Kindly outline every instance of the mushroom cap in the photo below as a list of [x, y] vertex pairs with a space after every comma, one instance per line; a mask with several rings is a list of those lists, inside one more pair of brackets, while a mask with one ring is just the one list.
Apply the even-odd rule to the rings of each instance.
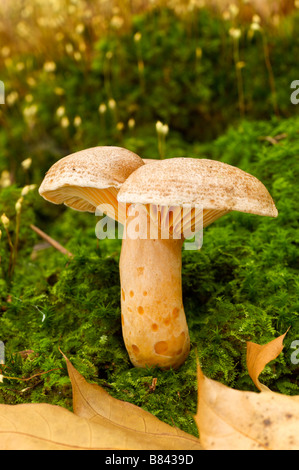
[[278, 213], [272, 198], [264, 185], [255, 177], [238, 168], [225, 163], [214, 160], [181, 157], [156, 161], [154, 165], [146, 164], [139, 168], [127, 178], [117, 195], [118, 201], [123, 203], [150, 204], [165, 206], [196, 207], [204, 209], [229, 212], [233, 210], [260, 215], [276, 217]]
[[95, 206], [90, 201], [90, 195], [94, 198], [94, 190], [104, 190], [110, 188], [119, 189], [123, 183], [131, 173], [144, 164], [141, 158], [134, 153], [124, 148], [112, 146], [99, 146], [74, 153], [59, 160], [48, 171], [39, 189], [40, 195], [50, 202], [57, 204], [65, 203], [68, 206], [77, 210], [94, 212]]

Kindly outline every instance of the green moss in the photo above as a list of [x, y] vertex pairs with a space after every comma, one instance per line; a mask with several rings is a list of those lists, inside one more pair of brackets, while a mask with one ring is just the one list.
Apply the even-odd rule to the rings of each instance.
[[[41, 209], [50, 211], [49, 205], [40, 198], [36, 192], [32, 192], [24, 204], [20, 234], [20, 248], [15, 271], [11, 280], [6, 276], [8, 245], [4, 232], [1, 241], [1, 276], [0, 335], [6, 346], [5, 375], [20, 378], [35, 377], [27, 381], [5, 379], [0, 386], [0, 403], [48, 402], [72, 408], [71, 389], [65, 365], [59, 349], [63, 351], [88, 381], [100, 384], [115, 397], [141, 406], [163, 420], [194, 434], [198, 433], [192, 417], [197, 410], [196, 357], [198, 357], [207, 376], [241, 390], [255, 390], [246, 368], [246, 341], [251, 340], [263, 344], [291, 328], [285, 340], [285, 349], [278, 359], [266, 366], [261, 376], [261, 381], [280, 393], [299, 394], [298, 366], [291, 363], [291, 342], [299, 337], [298, 272], [298, 156], [299, 152], [298, 119], [284, 121], [244, 123], [205, 147], [205, 156], [231, 163], [253, 174], [263, 181], [273, 196], [279, 211], [278, 219], [274, 219], [239, 213], [230, 213], [205, 230], [202, 250], [198, 252], [183, 250], [183, 292], [185, 309], [190, 330], [192, 350], [187, 360], [178, 371], [142, 370], [132, 367], [124, 347], [120, 323], [120, 290], [118, 264], [121, 244], [119, 240], [98, 242], [94, 233], [96, 219], [92, 215], [59, 208], [53, 208], [55, 216], [50, 216], [46, 225]], [[40, 242], [29, 226], [36, 218], [39, 224], [74, 253], [74, 258], [70, 260], [50, 247], [37, 251], [35, 243]], [[0, 213], [5, 212], [11, 219], [11, 235], [14, 239], [15, 202], [21, 193], [18, 188], [1, 189]], [[259, 138], [268, 134], [273, 136], [284, 131], [287, 135], [277, 146]], [[25, 350], [35, 351], [25, 358], [19, 352]], [[151, 391], [153, 378], [157, 379], [156, 389]]]
[[[0, 170], [10, 170], [14, 185], [0, 189], [0, 216], [4, 213], [10, 218], [9, 235], [15, 245], [17, 225], [16, 203], [24, 185], [33, 182], [39, 185], [44, 174], [57, 159], [79, 149], [99, 145], [122, 145], [148, 158], [159, 154], [155, 124], [159, 118], [170, 126], [166, 144], [167, 158], [190, 156], [216, 159], [237, 166], [259, 178], [270, 190], [280, 215], [275, 219], [231, 212], [205, 230], [202, 249], [198, 252], [183, 251], [183, 297], [191, 338], [191, 354], [179, 371], [142, 370], [133, 368], [124, 347], [120, 322], [120, 290], [118, 264], [121, 246], [120, 240], [97, 240], [95, 236], [96, 217], [50, 204], [42, 199], [35, 190], [26, 195], [22, 204], [17, 257], [14, 270], [10, 271], [10, 251], [7, 234], [1, 223], [0, 258], [0, 340], [4, 341], [6, 353], [4, 375], [17, 378], [0, 382], [0, 403], [48, 402], [72, 409], [71, 387], [61, 349], [88, 381], [100, 384], [115, 397], [141, 406], [165, 421], [196, 435], [197, 431], [192, 416], [197, 410], [196, 356], [206, 375], [240, 390], [255, 390], [246, 368], [246, 340], [263, 344], [283, 333], [290, 327], [282, 354], [265, 368], [260, 379], [273, 390], [292, 395], [299, 394], [298, 365], [291, 363], [292, 341], [299, 339], [298, 230], [299, 127], [298, 106], [290, 105], [290, 84], [294, 78], [293, 52], [298, 44], [298, 12], [284, 20], [284, 32], [274, 34], [266, 30], [277, 94], [276, 98], [281, 117], [273, 119], [273, 98], [260, 34], [247, 35], [249, 25], [243, 25], [240, 41], [240, 60], [246, 64], [242, 69], [247, 120], [240, 121], [230, 22], [224, 22], [203, 8], [182, 19], [162, 8], [132, 17], [132, 27], [124, 32], [112, 31], [105, 37], [86, 35], [87, 52], [79, 63], [65, 53], [65, 45], [53, 53], [57, 71], [50, 75], [43, 70], [45, 55], [13, 47], [13, 59], [8, 68], [1, 59], [0, 68], [8, 92], [19, 90], [18, 100], [1, 112], [0, 149]], [[71, 260], [44, 244], [29, 227], [34, 223], [75, 254]], [[37, 107], [37, 118], [29, 127], [22, 114], [31, 99]], [[108, 108], [104, 116], [99, 116], [99, 103], [107, 103], [112, 96], [116, 101], [116, 114]], [[56, 111], [62, 104], [71, 123], [67, 129], [61, 127]], [[20, 164], [30, 154], [33, 166], [25, 172]], [[137, 31], [142, 33], [138, 54], [134, 35]], [[81, 116], [82, 122], [78, 129], [72, 123], [75, 116]], [[136, 120], [134, 129], [127, 128], [129, 118]], [[142, 57], [144, 70], [141, 78], [138, 58]], [[121, 133], [116, 127], [117, 120], [125, 125]], [[58, 103], [57, 88], [65, 90]], [[22, 74], [17, 69], [17, 63], [25, 64]], [[154, 379], [158, 379], [155, 390], [150, 389]], [[112, 53], [108, 71], [107, 52]]]
[[[247, 375], [245, 363], [246, 341], [250, 340], [262, 344], [291, 328], [285, 341], [285, 351], [276, 361], [274, 366], [268, 366], [261, 376], [273, 390], [298, 393], [297, 366], [290, 362], [292, 340], [298, 338], [298, 269], [299, 265], [298, 234], [298, 190], [297, 183], [299, 172], [298, 155], [299, 151], [298, 120], [251, 124], [245, 121], [238, 129], [233, 129], [212, 144], [209, 156], [237, 166], [259, 178], [266, 185], [274, 199], [279, 212], [278, 219], [273, 219], [237, 213], [229, 214], [206, 230], [202, 249], [195, 261], [202, 255], [200, 266], [192, 265], [192, 254], [186, 253], [185, 257], [188, 261], [185, 267], [191, 300], [189, 321], [199, 326], [190, 329], [199, 335], [195, 340], [199, 346], [200, 356], [207, 375], [235, 387], [254, 389]], [[284, 132], [287, 136], [275, 145], [260, 139], [264, 136], [275, 136]], [[193, 315], [197, 308], [197, 316]]]

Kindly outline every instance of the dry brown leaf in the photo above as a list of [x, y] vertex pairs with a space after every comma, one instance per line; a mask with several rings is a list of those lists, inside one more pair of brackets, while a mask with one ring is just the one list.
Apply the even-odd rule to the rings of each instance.
[[247, 366], [249, 374], [254, 383], [259, 390], [267, 391], [270, 389], [259, 382], [258, 378], [260, 374], [263, 370], [266, 364], [276, 358], [280, 354], [283, 349], [283, 341], [287, 333], [287, 332], [264, 345], [260, 345], [252, 342], [247, 342]]
[[222, 384], [206, 378], [198, 366], [198, 409], [195, 418], [199, 430], [201, 443], [206, 450], [299, 450], [299, 397], [291, 397], [272, 392], [247, 392], [232, 389]]
[[114, 436], [111, 429], [91, 423], [86, 419], [78, 417], [66, 409], [54, 405], [42, 404], [27, 404], [23, 405], [0, 405], [0, 450], [91, 450], [120, 449], [120, 442], [116, 442], [121, 436]]
[[145, 449], [158, 450], [170, 449], [193, 450], [200, 448], [199, 444], [196, 445], [191, 435], [186, 439], [174, 439], [166, 435], [149, 436], [113, 424], [108, 421], [101, 424], [77, 416], [71, 412], [59, 406], [44, 404], [26, 404], [24, 405], [0, 405], [0, 450], [141, 450]]
[[261, 384], [258, 378], [266, 364], [277, 357], [283, 349], [283, 341], [285, 334], [262, 346], [249, 342], [247, 346], [247, 361], [249, 373], [254, 383], [262, 391], [257, 393], [235, 390], [205, 377], [198, 364], [198, 408], [195, 418], [199, 431], [201, 443], [204, 449], [211, 450], [221, 449], [228, 450], [254, 450], [258, 449], [279, 450], [299, 450], [299, 396], [291, 397], [272, 392], [269, 388]]
[[73, 396], [73, 409], [75, 414], [79, 416], [87, 419], [91, 422], [104, 426], [114, 426], [116, 433], [123, 432], [126, 436], [127, 440], [130, 438], [134, 446], [130, 449], [155, 449], [202, 450], [199, 440], [191, 435], [184, 432], [161, 421], [150, 413], [132, 404], [116, 399], [111, 396], [101, 387], [95, 384], [88, 383], [84, 378], [73, 366], [66, 356], [64, 356], [67, 364], [69, 376], [72, 384]]

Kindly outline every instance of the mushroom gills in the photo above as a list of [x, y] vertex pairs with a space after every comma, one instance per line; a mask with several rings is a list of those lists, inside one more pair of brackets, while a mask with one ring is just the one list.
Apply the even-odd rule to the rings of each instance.
[[159, 230], [165, 238], [171, 237], [177, 239], [185, 238], [190, 238], [197, 232], [208, 226], [218, 219], [230, 212], [229, 210], [213, 209], [203, 209], [198, 207], [161, 206], [153, 204], [146, 204], [146, 209], [149, 216], [154, 225], [159, 228]]
[[117, 202], [117, 196], [118, 190], [112, 187], [101, 189], [86, 187], [77, 187], [69, 185], [58, 189], [47, 192], [47, 198], [58, 203], [63, 203], [67, 206], [80, 211], [88, 211], [94, 213], [99, 206], [101, 208], [101, 212], [106, 214], [110, 217], [124, 224], [126, 216], [126, 204]]

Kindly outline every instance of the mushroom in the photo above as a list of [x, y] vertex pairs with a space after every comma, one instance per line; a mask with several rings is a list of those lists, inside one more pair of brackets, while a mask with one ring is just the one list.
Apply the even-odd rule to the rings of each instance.
[[123, 336], [131, 361], [136, 367], [157, 366], [164, 368], [178, 368], [187, 358], [190, 348], [189, 332], [183, 305], [181, 270], [182, 266], [181, 251], [185, 239], [191, 236], [195, 229], [201, 228], [197, 221], [201, 219], [203, 229], [232, 210], [265, 216], [276, 217], [278, 213], [274, 203], [267, 189], [257, 178], [233, 166], [215, 160], [186, 158], [170, 158], [143, 165], [133, 172], [126, 180], [118, 192], [117, 199], [122, 204], [130, 204], [126, 219], [120, 259], [121, 303]]
[[110, 146], [101, 146], [80, 151], [60, 159], [49, 169], [39, 189], [40, 195], [49, 202], [56, 204], [64, 204], [74, 210], [93, 213], [98, 215], [97, 209], [100, 205], [101, 212], [104, 213], [123, 224], [126, 218], [126, 210], [125, 206], [118, 203], [116, 197], [119, 189], [130, 173], [139, 167], [144, 164], [142, 160], [139, 156], [132, 152], [123, 148]]
[[108, 215], [124, 225], [124, 233], [120, 261], [121, 299], [121, 317], [124, 342], [132, 364], [137, 367], [156, 366], [163, 368], [178, 368], [187, 358], [190, 348], [189, 332], [182, 299], [181, 252], [184, 241], [202, 227], [206, 227], [222, 216], [233, 210], [273, 217], [277, 216], [276, 206], [265, 186], [253, 176], [225, 163], [204, 159], [180, 158], [150, 161], [148, 165], [138, 155], [120, 147], [96, 147], [71, 154], [56, 162], [47, 173], [39, 189], [41, 196], [55, 204], [64, 204], [76, 210], [95, 213], [98, 206]]
[[49, 169], [39, 189], [40, 195], [50, 202], [57, 204], [64, 204], [74, 210], [95, 213], [99, 205], [107, 215], [123, 224], [126, 218], [126, 210], [125, 205], [119, 204], [116, 199], [118, 191], [122, 184], [131, 173], [139, 167], [144, 164], [141, 158], [134, 153], [121, 147], [105, 146], [91, 148], [74, 153], [59, 160]]

